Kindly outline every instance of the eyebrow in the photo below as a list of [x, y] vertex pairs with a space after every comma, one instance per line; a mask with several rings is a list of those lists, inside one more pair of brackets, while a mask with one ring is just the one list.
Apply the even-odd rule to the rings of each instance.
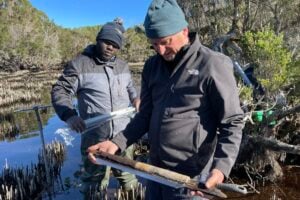
[[112, 41], [108, 40], [101, 40], [105, 43], [111, 45], [116, 48], [119, 48], [117, 44]]
[[160, 45], [158, 44], [163, 45], [167, 45], [171, 43], [172, 39], [170, 36], [169, 38], [165, 38], [164, 40], [158, 42], [156, 41], [152, 41], [151, 44], [154, 45]]

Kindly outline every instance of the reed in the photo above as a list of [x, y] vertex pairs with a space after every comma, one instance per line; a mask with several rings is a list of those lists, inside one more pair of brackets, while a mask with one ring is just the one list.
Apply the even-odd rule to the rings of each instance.
[[[6, 107], [12, 105], [16, 103], [26, 103], [32, 101], [36, 101], [41, 100], [41, 95], [45, 88], [50, 88], [51, 86], [56, 80], [59, 75], [59, 73], [51, 71], [44, 71], [32, 73], [28, 71], [20, 71], [11, 74], [3, 73], [0, 74], [0, 112], [2, 107]], [[50, 92], [50, 89], [47, 90]]]
[[10, 137], [15, 137], [18, 132], [19, 132], [18, 128], [11, 123], [7, 121], [3, 121], [1, 122], [0, 123], [0, 139], [4, 140], [3, 139], [5, 138]]
[[[30, 107], [36, 104], [44, 104], [46, 105], [50, 103], [50, 89], [60, 74], [58, 71], [47, 71], [31, 72], [27, 70], [23, 70], [12, 73], [0, 72], [0, 115], [3, 114], [10, 113], [17, 109], [22, 108]], [[6, 135], [12, 134], [12, 130], [13, 131], [17, 130], [17, 125], [13, 122], [0, 117], [0, 140]]]
[[47, 158], [50, 162], [49, 161], [50, 174], [52, 182], [47, 184], [46, 179], [45, 165], [44, 164], [41, 152], [39, 153], [38, 158], [38, 164], [32, 164], [29, 166], [17, 168], [11, 168], [8, 166], [4, 168], [0, 176], [0, 199], [10, 200], [21, 199], [19, 200], [35, 199], [39, 199], [45, 194], [45, 190], [50, 186], [52, 186], [56, 183], [60, 183], [56, 180], [59, 178], [62, 165], [65, 158], [65, 146], [59, 142], [55, 141], [46, 146], [47, 154]]
[[139, 184], [135, 187], [132, 186], [130, 190], [125, 190], [121, 187], [112, 190], [115, 190], [112, 195], [111, 189], [106, 188], [96, 191], [94, 191], [90, 190], [88, 196], [89, 199], [98, 200], [109, 200], [107, 199], [114, 200], [143, 200], [145, 199], [145, 195], [146, 187], [144, 186], [140, 183], [137, 183]]

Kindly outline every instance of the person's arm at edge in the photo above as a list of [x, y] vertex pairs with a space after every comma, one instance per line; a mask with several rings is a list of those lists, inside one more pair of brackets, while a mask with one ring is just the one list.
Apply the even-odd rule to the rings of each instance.
[[210, 94], [212, 97], [212, 101], [214, 105], [215, 111], [219, 120], [219, 134], [217, 135], [218, 139], [216, 149], [214, 156], [211, 172], [207, 180], [205, 185], [208, 189], [216, 186], [216, 184], [222, 183], [225, 177], [228, 177], [237, 157], [242, 136], [242, 130], [244, 125], [243, 118], [244, 114], [240, 107], [238, 92], [235, 79], [233, 73], [233, 68], [231, 60], [227, 57], [222, 62], [216, 63], [220, 66], [213, 68], [217, 71], [214, 71], [213, 84], [211, 88]]
[[[62, 74], [58, 79], [56, 83], [52, 86], [51, 94], [51, 98], [52, 104], [56, 112], [60, 119], [68, 123], [69, 126], [76, 131], [79, 132], [83, 131], [85, 127], [84, 121], [79, 117], [77, 112], [75, 108], [73, 107], [72, 98], [75, 94], [77, 90], [78, 86], [78, 72], [74, 66], [73, 60], [66, 65]], [[76, 127], [75, 127], [71, 124], [76, 124]]]

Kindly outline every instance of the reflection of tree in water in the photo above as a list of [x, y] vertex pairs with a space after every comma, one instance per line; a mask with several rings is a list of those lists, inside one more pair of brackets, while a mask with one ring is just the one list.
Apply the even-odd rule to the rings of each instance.
[[[31, 72], [27, 70], [17, 72], [13, 73], [8, 73], [0, 72], [0, 77], [0, 140], [16, 137], [19, 134], [27, 133], [37, 129], [37, 126], [34, 114], [33, 112], [23, 113], [14, 112], [17, 110], [25, 108], [29, 108], [37, 104], [47, 105], [50, 104], [50, 90], [51, 86], [55, 81], [59, 74], [58, 72], [49, 71]], [[51, 116], [51, 112], [48, 110], [41, 110], [41, 115], [43, 123], [46, 123], [48, 118]]]
[[46, 169], [42, 152], [39, 153], [38, 158], [38, 163], [33, 165], [19, 168], [10, 168], [8, 164], [3, 170], [0, 176], [0, 199], [5, 199], [9, 200], [16, 199], [38, 199], [43, 197], [48, 191], [48, 197], [54, 194], [56, 188], [64, 188], [60, 175], [62, 166], [65, 159], [65, 146], [59, 142], [55, 141], [46, 146], [46, 156], [47, 154], [49, 172], [50, 182], [46, 182], [47, 178]]
[[[37, 130], [38, 126], [35, 115], [33, 111], [29, 111], [27, 112], [19, 112], [3, 114], [0, 114], [0, 139], [4, 140], [5, 139], [10, 140], [14, 140], [16, 137], [21, 136], [28, 133], [30, 133]], [[52, 109], [42, 109], [40, 113], [41, 113], [42, 123], [46, 124], [48, 120], [52, 115], [53, 113]], [[35, 135], [33, 134], [28, 134], [31, 135]]]

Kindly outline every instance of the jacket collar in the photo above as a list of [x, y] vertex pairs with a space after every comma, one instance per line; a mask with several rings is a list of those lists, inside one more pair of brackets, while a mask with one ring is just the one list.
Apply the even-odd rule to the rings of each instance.
[[99, 65], [104, 65], [112, 67], [115, 67], [116, 65], [116, 56], [112, 57], [110, 60], [106, 61], [104, 61], [99, 58], [95, 56], [93, 57], [94, 59], [96, 64]]
[[[186, 53], [181, 60], [183, 61], [181, 62], [186, 62], [188, 58], [195, 54], [195, 52], [198, 52], [198, 56], [200, 56], [199, 53], [200, 53], [199, 50], [200, 49], [202, 45], [199, 39], [199, 37], [197, 33], [196, 32], [192, 32], [189, 34], [190, 44], [190, 45]], [[193, 67], [189, 65], [185, 66], [188, 68], [192, 68]]]
[[[190, 68], [193, 67], [186, 64], [185, 64], [191, 56], [197, 51], [198, 51], [201, 46], [198, 35], [196, 32], [191, 32], [189, 35], [190, 44], [183, 47], [182, 48], [178, 55], [176, 55], [176, 57], [177, 63], [175, 60], [175, 64], [174, 69], [171, 73], [171, 76], [173, 76], [180, 67], [184, 65], [186, 68]], [[161, 59], [163, 59], [162, 56]]]

